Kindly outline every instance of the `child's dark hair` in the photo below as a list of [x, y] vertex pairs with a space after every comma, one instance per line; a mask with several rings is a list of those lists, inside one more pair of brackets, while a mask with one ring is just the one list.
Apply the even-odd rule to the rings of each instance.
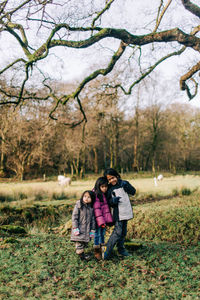
[[91, 200], [91, 204], [92, 208], [95, 200], [95, 193], [94, 192], [90, 190], [87, 190], [83, 192], [80, 199], [81, 207], [82, 208], [84, 204], [83, 202], [83, 198], [85, 193], [89, 193], [90, 196], [92, 201]]
[[94, 188], [94, 190], [96, 194], [100, 201], [101, 202], [103, 202], [103, 197], [102, 192], [100, 188], [100, 186], [106, 184], [108, 185], [108, 182], [106, 177], [99, 177], [96, 181]]
[[107, 175], [111, 175], [117, 177], [117, 178], [121, 178], [120, 174], [114, 169], [112, 168], [108, 168], [104, 171], [104, 174], [105, 178]]

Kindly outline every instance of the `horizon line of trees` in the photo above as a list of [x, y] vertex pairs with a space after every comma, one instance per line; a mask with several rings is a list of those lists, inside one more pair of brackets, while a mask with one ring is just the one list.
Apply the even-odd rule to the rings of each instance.
[[121, 98], [116, 94], [94, 87], [87, 92], [82, 102], [87, 115], [87, 122], [75, 127], [71, 127], [63, 125], [66, 118], [72, 122], [80, 118], [80, 110], [74, 105], [66, 105], [58, 111], [59, 121], [48, 119], [48, 113], [51, 106], [50, 101], [43, 104], [35, 102], [27, 103], [21, 107], [0, 106], [0, 177], [15, 177], [21, 180], [46, 176], [68, 173], [76, 177], [82, 177], [88, 172], [100, 173], [103, 168], [111, 167], [126, 171], [150, 171], [154, 173], [164, 171], [176, 172], [181, 171], [200, 170], [200, 162], [199, 158], [200, 150], [200, 110], [194, 109], [188, 104], [175, 103], [167, 106], [156, 102], [145, 106], [140, 105], [140, 101], [135, 101], [134, 106], [130, 106], [128, 114], [121, 109]]

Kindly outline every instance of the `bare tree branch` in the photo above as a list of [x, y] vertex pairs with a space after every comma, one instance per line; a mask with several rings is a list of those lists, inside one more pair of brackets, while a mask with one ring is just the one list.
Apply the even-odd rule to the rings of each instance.
[[22, 58], [16, 60], [15, 61], [8, 65], [3, 69], [0, 71], [0, 74], [4, 73], [6, 71], [13, 66], [19, 62], [23, 62], [24, 64], [28, 63]]
[[200, 18], [200, 7], [194, 4], [189, 0], [181, 0], [184, 7], [193, 14]]
[[[165, 13], [167, 9], [170, 5], [172, 1], [173, 0], [168, 0], [167, 4], [166, 5], [163, 9], [160, 15], [160, 6], [159, 8], [158, 15], [157, 17], [155, 29], [154, 28], [153, 32], [156, 32], [158, 28]], [[161, 0], [161, 4], [162, 6], [162, 2], [164, 1]]]
[[28, 59], [29, 58], [31, 57], [31, 54], [29, 50], [28, 49], [28, 43], [25, 35], [24, 33], [23, 36], [24, 42], [21, 38], [13, 29], [21, 29], [19, 30], [23, 33], [25, 31], [22, 28], [22, 26], [18, 24], [14, 24], [10, 22], [9, 23], [5, 25], [5, 29], [3, 30], [7, 31], [16, 38], [24, 52]]
[[[42, 57], [41, 56], [46, 49], [48, 42], [48, 47], [51, 48], [58, 46], [64, 46], [74, 48], [86, 48], [106, 38], [111, 37], [118, 39], [129, 45], [136, 45], [140, 46], [150, 44], [154, 42], [170, 42], [175, 41], [181, 44], [194, 49], [200, 52], [200, 38], [191, 35], [184, 32], [178, 28], [176, 28], [160, 32], [151, 33], [146, 35], [133, 35], [126, 30], [122, 29], [108, 28], [102, 28], [98, 27], [92, 28], [74, 28], [70, 27], [66, 24], [60, 24], [52, 31], [47, 43], [43, 44], [34, 54], [35, 59]], [[54, 40], [52, 39], [56, 32], [61, 29], [65, 28], [71, 31], [88, 31], [95, 30], [99, 32], [87, 39], [79, 41]]]
[[0, 3], [0, 16], [2, 14], [7, 4], [7, 1], [2, 1], [4, 2]]
[[[78, 87], [75, 92], [71, 96], [74, 98], [78, 97], [79, 94], [86, 84], [94, 79], [99, 75], [101, 75], [105, 76], [110, 72], [111, 72], [116, 63], [124, 52], [126, 48], [126, 43], [125, 45], [122, 41], [117, 51], [115, 52], [110, 61], [107, 67], [108, 68], [103, 69], [99, 69], [95, 71], [83, 80]], [[65, 99], [63, 102], [64, 105], [68, 99], [70, 98], [66, 97], [66, 101]]]
[[[14, 93], [16, 94], [7, 91], [4, 89], [0, 88], [0, 92], [6, 97], [8, 98], [5, 100], [2, 99], [0, 102], [0, 105], [11, 104], [19, 105], [19, 93]], [[48, 94], [44, 97], [39, 97], [32, 93], [32, 94], [24, 96], [22, 94], [21, 99], [21, 101], [34, 100], [40, 101], [44, 101], [48, 100], [51, 96], [51, 93]], [[15, 100], [6, 100], [8, 99], [17, 99]], [[26, 92], [27, 94], [27, 91]]]
[[[75, 122], [75, 121], [70, 123], [68, 122], [61, 122], [63, 125], [68, 126], [71, 128], [73, 128], [79, 125], [84, 122], [87, 122], [87, 118], [85, 112], [83, 108], [80, 100], [78, 96], [77, 95], [76, 99], [79, 106], [80, 111], [83, 116], [84, 117], [80, 120]], [[51, 96], [55, 101], [56, 99], [56, 104], [52, 110], [50, 111], [49, 116], [51, 119], [56, 121], [59, 119], [53, 115], [56, 111], [59, 105], [62, 103], [60, 98], [58, 98], [53, 94], [51, 94]]]
[[[0, 20], [3, 20], [3, 18], [7, 18], [14, 14], [15, 12], [19, 10], [24, 6], [33, 0], [27, 0], [25, 1], [18, 6], [14, 8], [14, 9], [4, 13], [0, 18]], [[2, 11], [3, 13], [3, 8], [4, 10], [6, 3], [3, 7]], [[6, 0], [5, 2], [7, 2]]]
[[[177, 28], [165, 31], [159, 32], [155, 32], [145, 35], [136, 36], [123, 29], [107, 28], [93, 27], [95, 28], [87, 27], [75, 28], [71, 27], [66, 24], [59, 24], [52, 30], [46, 42], [32, 54], [31, 54], [26, 45], [11, 27], [7, 24], [6, 30], [16, 37], [21, 46], [29, 60], [30, 63], [43, 59], [48, 56], [49, 49], [55, 47], [60, 46], [74, 48], [86, 48], [106, 38], [111, 37], [118, 39], [129, 45], [136, 45], [140, 46], [149, 44], [155, 42], [161, 43], [162, 42], [168, 42], [177, 41], [178, 43], [194, 49], [197, 51], [200, 51], [200, 38], [193, 35], [188, 34]], [[94, 30], [99, 32], [92, 36], [87, 39], [78, 41], [62, 40], [53, 40], [54, 35], [61, 29], [65, 29], [68, 31], [81, 31], [85, 32]]]
[[[15, 24], [11, 22], [8, 22], [6, 25], [6, 26], [8, 30], [8, 31], [12, 29], [16, 29], [19, 30], [22, 36], [22, 42], [20, 38], [19, 40], [20, 44], [25, 45], [26, 47], [28, 46], [28, 42], [25, 31], [22, 25], [20, 24]], [[16, 37], [14, 33], [16, 32], [10, 31], [11, 35], [12, 34], [18, 39], [18, 37], [17, 35]]]
[[[141, 65], [141, 76], [131, 84], [127, 91], [124, 89], [123, 84], [116, 85], [127, 95], [131, 94], [133, 87], [140, 82], [154, 70], [157, 66], [170, 57], [177, 55], [181, 55], [186, 48], [191, 48], [200, 53], [200, 37], [195, 35], [200, 31], [200, 25], [196, 27], [190, 34], [181, 30], [181, 26], [158, 32], [159, 26], [167, 10], [172, 2], [172, 0], [166, 0], [166, 4], [161, 0], [156, 20], [156, 24], [154, 30], [148, 34], [138, 35], [133, 34], [126, 29], [115, 27], [117, 28], [101, 27], [95, 26], [97, 22], [112, 6], [115, 0], [107, 0], [105, 5], [98, 9], [95, 16], [91, 22], [91, 16], [94, 16], [94, 11], [87, 15], [87, 22], [83, 22], [78, 19], [80, 15], [73, 23], [68, 20], [68, 14], [63, 18], [55, 18], [47, 8], [47, 4], [56, 4], [50, 0], [27, 0], [13, 8], [14, 1], [9, 3], [12, 3], [12, 8], [8, 8], [8, 0], [0, 3], [0, 30], [2, 35], [5, 31], [14, 37], [25, 54], [25, 58], [22, 57], [15, 60], [0, 70], [0, 75], [4, 74], [12, 69], [16, 64], [21, 62], [26, 77], [21, 81], [21, 88], [15, 89], [19, 92], [8, 92], [8, 89], [1, 87], [0, 91], [7, 99], [2, 99], [0, 105], [7, 103], [19, 104], [26, 100], [31, 99], [45, 100], [51, 98], [56, 105], [50, 113], [51, 118], [56, 118], [55, 112], [60, 104], [64, 105], [70, 100], [76, 101], [82, 116], [82, 119], [72, 124], [72, 126], [87, 121], [85, 113], [81, 103], [81, 93], [86, 85], [88, 83], [101, 75], [105, 76], [112, 71], [117, 62], [123, 54], [127, 46], [143, 48], [141, 46], [157, 43], [168, 43], [175, 42], [183, 47], [179, 51], [175, 51], [166, 55], [151, 66], [148, 70], [142, 71], [142, 62]], [[118, 49], [112, 57], [106, 68], [99, 68], [86, 77], [71, 94], [66, 95], [62, 95], [58, 97], [52, 91], [50, 87], [48, 95], [43, 98], [27, 92], [25, 86], [30, 76], [29, 72], [30, 68], [35, 68], [36, 63], [44, 59], [49, 56], [50, 49], [58, 47], [81, 49], [88, 48], [106, 39], [112, 38], [121, 42]], [[37, 49], [33, 49], [29, 43], [30, 35], [26, 32], [30, 27], [29, 21], [27, 28], [18, 22], [22, 16], [16, 12], [24, 12], [26, 20], [39, 22], [37, 26], [38, 31], [44, 23], [49, 25], [45, 34], [45, 38]], [[181, 89], [186, 91], [190, 99], [196, 95], [198, 88], [198, 84], [195, 84], [195, 93], [192, 94], [186, 82], [188, 80], [194, 80], [192, 76], [199, 70], [199, 62], [180, 78], [180, 85]], [[200, 7], [194, 4], [189, 0], [181, 0], [182, 6], [194, 15], [200, 17]], [[66, 5], [64, 1], [59, 5]], [[78, 24], [77, 27], [74, 25], [69, 24]], [[63, 23], [58, 22], [62, 19]], [[84, 26], [79, 25], [84, 23]]]
[[51, 24], [55, 26], [56, 24], [56, 23], [51, 21], [42, 19], [43, 20], [39, 19], [33, 18], [28, 17], [28, 20], [31, 21], [37, 21], [38, 23], [38, 21], [42, 23], [44, 23]]
[[[198, 88], [198, 84], [196, 82], [192, 77], [194, 74], [200, 70], [200, 62], [197, 63], [197, 64], [190, 69], [187, 73], [182, 76], [181, 77], [180, 82], [180, 86], [181, 90], [186, 90], [187, 92], [187, 94], [190, 100], [194, 98], [196, 96]], [[186, 81], [189, 79], [191, 79], [195, 84], [195, 93], [192, 95], [190, 92], [190, 90], [187, 84], [186, 85]]]
[[76, 99], [78, 103], [81, 112], [83, 116], [83, 119], [77, 122], [72, 123], [72, 124], [67, 123], [63, 123], [66, 125], [70, 125], [71, 127], [75, 127], [83, 122], [87, 122], [87, 119], [79, 97], [80, 92], [82, 91], [86, 84], [94, 79], [99, 75], [107, 76], [106, 75], [112, 70], [116, 63], [124, 52], [126, 48], [126, 45], [122, 42], [121, 42], [119, 47], [112, 57], [107, 67], [108, 68], [97, 70], [91, 74], [82, 81], [78, 87], [75, 92], [69, 95], [62, 96], [61, 98], [57, 99], [56, 105], [52, 111], [50, 113], [50, 117], [55, 120], [57, 119], [53, 116], [53, 114], [56, 110], [58, 106], [61, 102], [65, 105], [69, 100], [71, 98]]
[[30, 66], [28, 63], [26, 66], [25, 72], [26, 71], [25, 73], [26, 75], [24, 80], [23, 81], [19, 95], [18, 99], [18, 103], [16, 104], [19, 104], [21, 102], [24, 90], [25, 85], [29, 78], [29, 70]]
[[159, 60], [146, 71], [148, 72], [143, 73], [137, 80], [132, 83], [127, 91], [125, 89], [122, 85], [119, 84], [114, 86], [110, 85], [105, 85], [112, 88], [120, 88], [123, 92], [126, 95], [130, 95], [132, 92], [133, 87], [139, 83], [146, 77], [160, 64], [167, 59], [173, 56], [181, 55], [184, 51], [185, 51], [186, 47], [182, 47], [179, 51], [176, 51], [169, 54], [163, 57]]
[[109, 9], [111, 5], [115, 0], [111, 0], [107, 2], [105, 8], [104, 6], [103, 10], [101, 10], [93, 20], [92, 23], [92, 27], [94, 27], [95, 23], [105, 12], [105, 11]]

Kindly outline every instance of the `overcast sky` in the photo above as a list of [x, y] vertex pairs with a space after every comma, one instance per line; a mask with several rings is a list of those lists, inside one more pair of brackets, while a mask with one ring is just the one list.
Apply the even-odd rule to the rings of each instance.
[[[106, 43], [101, 42], [91, 48], [79, 50], [71, 49], [55, 48], [50, 51], [50, 56], [44, 61], [39, 62], [38, 67], [44, 72], [48, 72], [50, 76], [57, 80], [66, 81], [82, 80], [85, 75], [89, 75], [94, 69], [97, 62], [101, 67], [106, 65], [114, 51], [117, 49], [119, 42], [109, 38]], [[140, 0], [125, 0], [123, 1], [117, 0], [112, 6], [109, 12], [102, 18], [101, 23], [96, 25], [102, 26], [124, 28], [128, 30], [133, 34], [146, 34], [150, 32], [155, 25], [155, 12], [161, 0], [156, 0], [152, 1], [148, 0], [138, 1]], [[166, 82], [171, 82], [174, 77], [173, 84], [168, 92], [169, 94], [173, 95], [173, 90], [177, 91], [176, 96], [183, 102], [189, 102], [185, 92], [181, 92], [179, 88], [179, 77], [185, 73], [184, 66], [187, 71], [192, 65], [198, 54], [193, 50], [188, 49], [181, 57], [170, 58], [156, 69], [159, 77], [166, 78]], [[179, 27], [187, 32], [191, 30], [191, 24], [198, 25], [199, 19], [194, 17], [180, 5], [181, 0], [173, 0], [172, 4], [169, 10], [169, 14], [164, 17], [159, 30], [165, 30], [171, 27]], [[9, 34], [0, 36], [0, 57], [1, 69], [9, 62], [11, 57], [16, 58], [23, 55], [16, 42]], [[42, 45], [43, 36], [40, 32], [36, 38], [33, 32], [35, 30], [30, 30], [29, 37], [32, 41], [32, 44]], [[192, 105], [200, 107], [200, 92], [190, 103]], [[160, 55], [155, 58], [161, 58], [163, 54], [167, 53], [168, 45], [162, 44]], [[105, 2], [101, 0], [95, 0], [96, 3]], [[194, 0], [193, 3], [199, 4], [199, 1]], [[146, 55], [144, 46], [143, 54]], [[122, 59], [120, 63], [124, 63]]]

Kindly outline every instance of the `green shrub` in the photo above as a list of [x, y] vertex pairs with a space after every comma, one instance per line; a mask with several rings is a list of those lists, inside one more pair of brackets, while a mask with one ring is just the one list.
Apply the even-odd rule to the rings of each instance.
[[32, 212], [28, 210], [24, 210], [23, 215], [23, 216], [26, 221], [27, 222], [31, 223], [33, 221], [33, 217], [31, 213]]
[[67, 199], [67, 195], [63, 192], [59, 193], [53, 193], [52, 196], [52, 200], [60, 200]]
[[13, 234], [24, 234], [22, 235], [26, 234], [26, 231], [24, 227], [11, 225], [2, 225], [1, 227], [0, 225], [0, 230], [1, 234], [3, 233], [7, 233], [12, 235]]
[[21, 192], [18, 194], [19, 201], [20, 200], [27, 199], [29, 197], [27, 195]]
[[172, 190], [172, 195], [175, 197], [179, 195], [179, 192], [177, 188], [176, 188]]
[[37, 192], [35, 195], [35, 201], [41, 201], [42, 200], [44, 196], [42, 192]]
[[138, 207], [135, 208], [135, 216], [133, 220], [129, 222], [128, 238], [144, 239], [151, 240], [159, 240], [173, 242], [177, 242], [185, 244], [191, 244], [196, 245], [200, 239], [200, 208], [199, 201], [194, 201], [190, 198], [186, 198], [186, 201], [184, 201], [180, 198], [177, 200], [173, 199], [166, 204], [166, 200], [160, 204], [156, 203], [153, 203], [140, 208]]
[[187, 196], [193, 193], [192, 192], [189, 188], [185, 188], [185, 187], [181, 189], [181, 193], [183, 196]]
[[6, 238], [3, 240], [4, 244], [8, 244], [10, 243], [13, 244], [18, 243], [20, 242], [16, 239], [12, 237], [7, 237], [9, 238]]
[[16, 200], [13, 198], [14, 197], [10, 195], [0, 194], [0, 202], [10, 202]]
[[28, 197], [27, 195], [23, 193], [18, 193], [13, 195], [5, 194], [1, 194], [0, 192], [0, 202], [9, 202], [21, 200], [29, 198]]

